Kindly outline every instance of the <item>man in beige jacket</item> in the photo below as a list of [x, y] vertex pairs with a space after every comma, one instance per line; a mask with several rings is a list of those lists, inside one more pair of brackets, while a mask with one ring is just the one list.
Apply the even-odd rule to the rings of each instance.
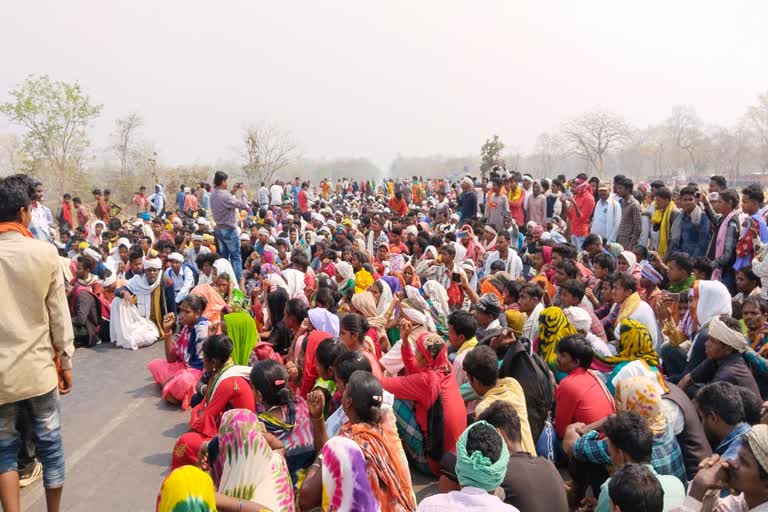
[[[33, 238], [27, 227], [31, 220], [34, 181], [25, 175], [13, 175], [0, 181], [0, 280], [6, 291], [0, 313], [0, 503], [5, 512], [18, 512], [20, 508], [19, 483], [17, 458], [20, 442], [16, 424], [18, 410], [23, 407], [29, 411], [36, 452], [43, 465], [43, 476], [48, 512], [59, 511], [64, 479], [64, 455], [61, 438], [59, 394], [69, 392], [72, 385], [71, 358], [74, 352], [72, 324], [68, 308], [63, 275], [55, 246]], [[61, 363], [61, 387], [55, 359], [57, 355]]]

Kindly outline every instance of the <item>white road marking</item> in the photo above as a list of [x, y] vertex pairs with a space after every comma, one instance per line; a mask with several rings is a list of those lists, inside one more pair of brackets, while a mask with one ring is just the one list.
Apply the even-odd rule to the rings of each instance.
[[[154, 396], [150, 396], [133, 402], [115, 416], [90, 440], [78, 448], [68, 457], [65, 456], [66, 471], [68, 476], [76, 465], [84, 458], [103, 440], [113, 432], [119, 425], [125, 421], [134, 410], [138, 408], [146, 402], [158, 399]], [[24, 511], [32, 510], [32, 507], [44, 498], [44, 489], [41, 482], [36, 484], [34, 489], [26, 495], [22, 497], [22, 505], [21, 509]], [[66, 500], [66, 482], [65, 480], [63, 501]]]

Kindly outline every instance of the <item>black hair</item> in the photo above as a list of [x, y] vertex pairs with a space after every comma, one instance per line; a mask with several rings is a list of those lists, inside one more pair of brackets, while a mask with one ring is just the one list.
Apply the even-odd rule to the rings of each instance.
[[506, 266], [505, 262], [502, 260], [496, 260], [491, 263], [490, 269], [492, 273], [497, 272], [501, 272], [505, 270]]
[[765, 198], [764, 193], [761, 186], [755, 183], [756, 184], [751, 184], [741, 190], [742, 195], [747, 197], [761, 204], [763, 203]]
[[643, 417], [632, 411], [623, 411], [609, 417], [603, 425], [603, 431], [614, 447], [625, 452], [637, 463], [649, 463], [653, 448], [654, 436]]
[[733, 189], [727, 189], [719, 193], [719, 197], [721, 201], [726, 201], [730, 203], [732, 209], [737, 208], [739, 203], [739, 196], [737, 191]]
[[370, 327], [365, 317], [359, 314], [354, 313], [350, 313], [341, 318], [340, 327], [356, 335], [362, 343], [366, 333]]
[[708, 257], [702, 256], [695, 259], [693, 263], [693, 270], [697, 272], [703, 273], [704, 279], [708, 280], [712, 278], [711, 277], [713, 271], [713, 267], [712, 262]]
[[461, 310], [457, 310], [450, 314], [447, 319], [448, 326], [452, 326], [458, 335], [463, 335], [468, 340], [475, 336], [477, 325], [474, 315], [467, 311]]
[[333, 290], [326, 288], [321, 288], [316, 291], [315, 297], [315, 301], [316, 307], [322, 307], [330, 312], [336, 314], [338, 301], [334, 294]]
[[143, 259], [144, 255], [142, 250], [139, 246], [135, 246], [135, 248], [133, 248], [129, 254], [129, 262], [134, 261], [138, 259]]
[[630, 274], [626, 272], [621, 272], [616, 274], [613, 283], [614, 286], [618, 285], [625, 290], [633, 293], [637, 291], [637, 282], [634, 277]]
[[661, 187], [661, 188], [657, 190], [655, 196], [661, 199], [663, 199], [667, 201], [671, 201], [672, 199], [672, 191], [670, 190], [666, 187]]
[[753, 296], [747, 296], [743, 301], [742, 306], [750, 305], [758, 308], [760, 312], [764, 315], [768, 315], [768, 301], [764, 300], [758, 296], [751, 295]]
[[649, 253], [649, 251], [647, 247], [643, 245], [637, 245], [634, 249], [633, 251], [640, 261], [647, 260]]
[[92, 190], [92, 195], [101, 195], [101, 190], [97, 188], [96, 188]]
[[219, 187], [222, 183], [228, 179], [228, 175], [223, 171], [217, 171], [214, 176], [213, 182], [215, 187]]
[[358, 370], [353, 373], [350, 377], [346, 387], [346, 392], [349, 396], [351, 400], [351, 407], [355, 412], [358, 418], [365, 423], [374, 424], [378, 423], [381, 413], [381, 408], [383, 397], [383, 392], [381, 384], [372, 373]]
[[608, 487], [610, 501], [623, 512], [662, 512], [664, 508], [664, 491], [658, 479], [644, 464], [625, 464], [611, 477]]
[[502, 452], [502, 445], [503, 441], [500, 435], [495, 428], [489, 425], [480, 424], [472, 426], [467, 435], [466, 442], [466, 453], [470, 456], [477, 451], [494, 463], [498, 460]]
[[200, 314], [204, 311], [207, 305], [207, 301], [205, 297], [193, 294], [189, 294], [179, 301], [179, 306], [183, 305], [187, 305], [194, 313]]
[[520, 293], [522, 294], [524, 292], [531, 297], [535, 297], [539, 300], [541, 300], [543, 296], [543, 291], [541, 287], [537, 284], [533, 283], [526, 283], [521, 289]]
[[284, 315], [290, 315], [296, 318], [299, 323], [308, 317], [308, 308], [305, 302], [300, 299], [296, 298], [288, 300], [285, 304], [284, 311]]
[[272, 359], [265, 359], [256, 363], [253, 367], [250, 374], [250, 378], [253, 388], [261, 394], [265, 405], [269, 407], [280, 406], [286, 406], [290, 404], [292, 400], [292, 396], [288, 384], [288, 375], [284, 366]]
[[569, 259], [563, 259], [555, 266], [556, 270], [560, 270], [570, 279], [574, 279], [578, 276], [579, 272], [578, 268], [574, 262]]
[[334, 376], [346, 384], [349, 380], [351, 375], [357, 371], [361, 371], [372, 372], [372, 368], [368, 359], [362, 352], [354, 351], [347, 351], [341, 353], [333, 363], [334, 372]]
[[633, 191], [634, 184], [632, 179], [627, 177], [625, 177], [617, 184], [623, 186], [626, 190], [628, 192], [631, 194]]
[[702, 416], [711, 413], [715, 414], [721, 418], [724, 422], [730, 425], [735, 425], [745, 420], [746, 415], [743, 403], [741, 399], [741, 395], [736, 386], [727, 381], [719, 381], [704, 386], [696, 393], [695, 400], [699, 410]]
[[665, 186], [664, 182], [661, 180], [657, 180], [650, 183], [650, 185], [651, 189], [657, 190]]
[[294, 251], [291, 256], [291, 263], [302, 271], [306, 271], [309, 265], [309, 261], [306, 255], [299, 251]]
[[558, 254], [564, 259], [575, 259], [578, 254], [577, 249], [572, 244], [560, 243], [562, 244], [557, 244], [552, 248], [552, 252]]
[[439, 248], [441, 250], [445, 252], [451, 256], [451, 258], [455, 258], [456, 252], [455, 247], [451, 244], [446, 244]]
[[710, 181], [714, 182], [722, 189], [726, 189], [727, 187], [727, 180], [724, 176], [718, 175], [714, 175], [710, 177]]
[[693, 259], [686, 253], [677, 252], [668, 256], [666, 260], [667, 264], [674, 262], [679, 268], [687, 273], [691, 273], [693, 270]]
[[498, 380], [498, 359], [495, 351], [489, 345], [479, 345], [467, 353], [463, 361], [462, 366], [463, 370], [470, 376], [485, 386], [491, 387], [495, 386]]
[[583, 300], [585, 293], [585, 285], [581, 282], [576, 279], [569, 279], [560, 286], [561, 290], [565, 291], [572, 295], [580, 302]]
[[755, 425], [761, 423], [762, 418], [761, 411], [763, 402], [760, 396], [756, 395], [753, 391], [742, 386], [735, 386], [740, 395], [743, 403], [745, 415], [744, 421], [751, 425]]
[[604, 243], [603, 242], [602, 238], [598, 235], [594, 233], [589, 233], [591, 234], [587, 235], [582, 244], [582, 248], [585, 249], [594, 245], [600, 244]]
[[746, 266], [742, 267], [736, 272], [743, 274], [748, 280], [753, 282], [756, 286], [760, 286], [761, 281], [759, 277], [755, 275], [750, 264]]
[[0, 182], [0, 222], [8, 222], [17, 221], [19, 212], [23, 208], [28, 208], [36, 196], [34, 181], [29, 176], [22, 174], [17, 174], [7, 177]]
[[203, 353], [206, 359], [210, 361], [215, 360], [223, 364], [230, 358], [233, 348], [232, 340], [227, 335], [214, 335], [207, 338], [203, 346]]
[[202, 272], [203, 267], [206, 263], [213, 267], [214, 262], [218, 259], [217, 255], [214, 253], [201, 253], [196, 256], [195, 260], [197, 268]]
[[506, 437], [510, 442], [517, 443], [521, 442], [521, 425], [519, 416], [513, 406], [509, 403], [501, 400], [497, 400], [492, 403], [478, 416], [477, 420], [487, 422], [504, 433]]
[[522, 288], [522, 284], [520, 282], [511, 280], [512, 281], [506, 281], [503, 287], [505, 292], [506, 292], [513, 298], [516, 303], [519, 299], [520, 292]]
[[326, 338], [319, 343], [316, 350], [316, 360], [319, 365], [327, 369], [332, 367], [335, 361], [345, 350], [343, 343], [340, 343], [337, 339], [331, 338]]
[[597, 255], [593, 259], [593, 265], [597, 265], [607, 270], [611, 273], [615, 272], [616, 267], [616, 263], [613, 257], [608, 254], [602, 253]]
[[506, 230], [502, 230], [504, 231], [499, 232], [497, 236], [499, 236], [503, 238], [507, 241], [511, 242], [512, 238], [512, 236], [510, 232]]
[[697, 187], [693, 186], [685, 186], [680, 190], [679, 195], [681, 197], [684, 195], [695, 196], [698, 192], [698, 191]]
[[578, 361], [580, 368], [589, 369], [593, 359], [593, 351], [591, 345], [582, 334], [572, 334], [561, 339], [556, 348], [557, 352], [569, 354], [573, 358]]

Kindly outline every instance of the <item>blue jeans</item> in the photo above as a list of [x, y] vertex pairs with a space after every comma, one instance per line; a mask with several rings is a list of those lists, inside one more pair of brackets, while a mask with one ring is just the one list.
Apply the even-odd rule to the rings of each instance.
[[242, 270], [241, 246], [236, 228], [215, 228], [215, 235], [219, 254], [230, 261], [235, 272], [238, 284], [240, 282]]
[[16, 427], [16, 422], [19, 408], [24, 405], [29, 412], [31, 423], [32, 437], [37, 454], [43, 465], [44, 488], [49, 489], [63, 487], [65, 476], [65, 461], [61, 435], [60, 407], [58, 389], [56, 388], [46, 394], [20, 401], [0, 405], [0, 473], [12, 471], [18, 471], [18, 454], [21, 441], [19, 432]]

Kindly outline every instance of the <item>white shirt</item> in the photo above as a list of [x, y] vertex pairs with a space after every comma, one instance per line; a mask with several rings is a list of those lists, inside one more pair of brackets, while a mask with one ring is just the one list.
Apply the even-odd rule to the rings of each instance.
[[476, 511], [481, 512], [520, 512], [517, 508], [511, 505], [506, 504], [498, 497], [478, 488], [466, 486], [459, 491], [452, 491], [448, 493], [434, 495], [426, 498], [417, 506], [417, 512], [439, 512], [456, 511], [471, 512]]
[[50, 231], [50, 226], [53, 220], [50, 210], [41, 203], [31, 209], [31, 230], [37, 239], [47, 242], [51, 242]]
[[[513, 280], [521, 276], [523, 268], [522, 260], [517, 254], [517, 252], [510, 247], [508, 250], [508, 255], [505, 261], [505, 271], [512, 275]], [[492, 263], [501, 259], [499, 251], [493, 251], [488, 254], [484, 266], [484, 275], [489, 276], [491, 273], [491, 265]]]
[[530, 315], [528, 315], [524, 324], [523, 331], [523, 337], [528, 338], [532, 342], [538, 334], [538, 322], [540, 313], [542, 312], [544, 308], [543, 304], [538, 303]]
[[272, 206], [278, 206], [282, 204], [282, 196], [283, 190], [280, 185], [275, 184], [270, 187], [271, 203]]
[[258, 199], [260, 205], [268, 205], [270, 200], [270, 193], [268, 189], [264, 186], [263, 186], [258, 189], [257, 193]]
[[194, 286], [194, 276], [192, 271], [187, 265], [182, 265], [180, 275], [174, 273], [172, 268], [169, 268], [165, 273], [173, 282], [175, 294], [175, 300], [177, 304], [188, 295]]

